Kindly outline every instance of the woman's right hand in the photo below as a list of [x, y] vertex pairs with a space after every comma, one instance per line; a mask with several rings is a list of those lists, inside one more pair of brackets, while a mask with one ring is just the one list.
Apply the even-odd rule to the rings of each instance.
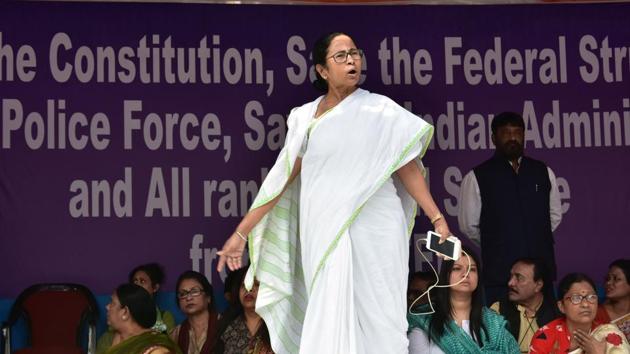
[[578, 328], [574, 333], [572, 339], [575, 338], [580, 348], [581, 348], [588, 354], [604, 354], [606, 351], [606, 344], [605, 340], [599, 341], [590, 334]]
[[246, 243], [235, 231], [225, 243], [221, 251], [216, 254], [220, 256], [217, 268], [218, 272], [221, 272], [224, 268], [226, 264], [231, 271], [233, 271], [242, 267], [242, 258]]

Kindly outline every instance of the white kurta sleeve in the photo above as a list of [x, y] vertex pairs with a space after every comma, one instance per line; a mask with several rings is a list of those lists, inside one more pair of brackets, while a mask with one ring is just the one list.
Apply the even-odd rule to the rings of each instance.
[[414, 328], [408, 335], [409, 343], [409, 354], [413, 354], [430, 353], [430, 344], [428, 336], [424, 331], [418, 328]]
[[479, 228], [481, 211], [482, 206], [479, 186], [473, 171], [469, 171], [465, 176], [461, 184], [460, 190], [458, 216], [459, 229], [472, 241], [477, 245], [480, 246], [481, 237]]
[[547, 168], [551, 186], [550, 197], [550, 217], [552, 232], [558, 227], [561, 222], [562, 218], [562, 210], [560, 197], [559, 190], [554, 172], [548, 167]]

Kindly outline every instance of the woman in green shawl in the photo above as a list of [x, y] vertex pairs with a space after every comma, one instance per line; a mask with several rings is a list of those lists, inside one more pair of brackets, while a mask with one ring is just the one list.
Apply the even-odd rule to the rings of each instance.
[[[150, 263], [137, 266], [129, 273], [129, 283], [133, 283], [142, 287], [155, 299], [164, 281], [165, 276], [162, 266], [157, 263]], [[162, 311], [156, 306], [157, 319], [152, 328], [154, 331], [168, 334], [175, 326], [175, 320], [173, 315], [168, 311]], [[96, 354], [103, 354], [112, 346], [121, 342], [120, 334], [110, 327], [98, 340], [96, 350]]]
[[[431, 299], [434, 304], [435, 313], [426, 315], [409, 314], [409, 354], [442, 354], [509, 353], [520, 354], [519, 346], [514, 338], [507, 329], [506, 322], [503, 317], [483, 306], [482, 288], [479, 283], [481, 276], [481, 265], [476, 255], [468, 247], [463, 247], [464, 251], [457, 261], [443, 261], [439, 277], [439, 284], [452, 286], [434, 288]], [[428, 311], [428, 306], [424, 306], [419, 312]]]
[[107, 321], [110, 326], [121, 335], [121, 342], [109, 348], [104, 354], [181, 354], [179, 348], [169, 338], [166, 334], [156, 332], [151, 329], [155, 323], [157, 316], [155, 303], [152, 296], [141, 286], [134, 284], [123, 284], [118, 286], [112, 296], [111, 301], [107, 306]]

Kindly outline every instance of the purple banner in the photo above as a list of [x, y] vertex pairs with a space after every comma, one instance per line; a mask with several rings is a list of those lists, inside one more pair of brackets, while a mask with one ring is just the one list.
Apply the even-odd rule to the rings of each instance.
[[[600, 280], [610, 260], [628, 256], [630, 201], [628, 154], [630, 142], [630, 4], [473, 6], [276, 6], [251, 5], [44, 3], [0, 3], [0, 93], [1, 113], [0, 158], [0, 297], [13, 297], [31, 283], [60, 281], [85, 283], [96, 293], [109, 293], [134, 265], [151, 261], [163, 263], [169, 276], [166, 289], [172, 289], [176, 275], [187, 269], [201, 270], [219, 287], [223, 276], [215, 272], [216, 252], [248, 208], [284, 140], [288, 111], [318, 96], [309, 81], [314, 77], [308, 53], [316, 37], [333, 29], [350, 33], [366, 54], [363, 88], [389, 96], [436, 125], [434, 141], [425, 159], [433, 194], [455, 233], [459, 187], [463, 174], [493, 154], [489, 123], [493, 114], [507, 110], [522, 112], [526, 120], [526, 154], [546, 162], [559, 178], [564, 218], [555, 235], [559, 274], [582, 270]], [[416, 232], [429, 230], [427, 218], [419, 217]]]

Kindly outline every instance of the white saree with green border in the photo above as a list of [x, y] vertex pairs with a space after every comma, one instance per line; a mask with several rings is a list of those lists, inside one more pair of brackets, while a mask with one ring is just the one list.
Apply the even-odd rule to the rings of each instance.
[[[428, 147], [433, 131], [433, 127], [384, 96], [358, 89], [331, 110], [315, 120], [314, 115], [321, 97], [292, 111], [288, 119], [288, 130], [285, 144], [264, 182], [252, 208], [258, 208], [282, 193], [279, 202], [249, 234], [250, 267], [245, 284], [252, 285], [254, 275], [260, 282], [256, 308], [267, 324], [275, 353], [407, 353], [406, 284], [408, 269], [408, 241], [416, 212], [416, 204], [393, 172], [413, 159], [422, 167], [420, 159]], [[300, 175], [283, 191], [298, 157], [303, 158]]]

